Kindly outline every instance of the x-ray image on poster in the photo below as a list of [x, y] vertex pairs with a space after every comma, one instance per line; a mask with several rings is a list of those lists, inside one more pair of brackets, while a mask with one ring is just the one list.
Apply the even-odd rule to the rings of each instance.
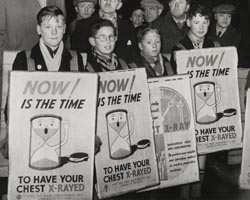
[[96, 155], [95, 164], [97, 175], [97, 181], [98, 195], [100, 199], [114, 196], [142, 189], [159, 184], [159, 179], [156, 160], [155, 147], [152, 120], [150, 109], [149, 93], [146, 75], [144, 67], [138, 69], [99, 73], [100, 78], [99, 89], [97, 119], [97, 135], [101, 138], [102, 144], [100, 152]]
[[242, 145], [241, 141], [242, 137], [241, 112], [239, 98], [239, 94], [237, 70], [237, 64], [238, 60], [237, 55], [237, 50], [233, 47], [223, 47], [219, 48], [212, 48], [176, 51], [177, 69], [178, 74], [188, 73], [191, 80], [191, 88], [194, 108], [195, 128], [197, 145], [199, 154], [202, 154], [224, 150], [240, 148]]
[[153, 124], [155, 136], [157, 162], [159, 171], [160, 181], [160, 185], [149, 189], [161, 188], [194, 182], [199, 180], [199, 173], [197, 157], [196, 146], [194, 122], [193, 109], [189, 76], [187, 75], [177, 75], [177, 76], [154, 78], [149, 79], [148, 81], [150, 92], [151, 109], [153, 120]]
[[8, 193], [8, 199], [42, 200], [47, 199], [60, 200], [64, 199], [71, 200], [87, 200], [92, 199], [93, 193], [94, 159], [94, 149], [96, 118], [96, 112], [98, 81], [98, 74], [63, 72], [31, 72], [13, 71], [10, 73], [9, 104], [9, 159], [10, 161]]

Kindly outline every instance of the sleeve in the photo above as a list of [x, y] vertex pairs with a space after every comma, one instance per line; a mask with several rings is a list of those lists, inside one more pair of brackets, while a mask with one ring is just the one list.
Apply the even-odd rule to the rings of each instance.
[[78, 21], [77, 20], [75, 29], [73, 32], [70, 38], [70, 41], [71, 49], [74, 50], [81, 52], [87, 53], [90, 48], [91, 48], [89, 43], [88, 40], [89, 34], [89, 30], [90, 24], [88, 20], [83, 19]]
[[12, 70], [20, 70], [27, 71], [27, 61], [25, 51], [22, 51], [18, 53], [14, 61], [12, 66]]

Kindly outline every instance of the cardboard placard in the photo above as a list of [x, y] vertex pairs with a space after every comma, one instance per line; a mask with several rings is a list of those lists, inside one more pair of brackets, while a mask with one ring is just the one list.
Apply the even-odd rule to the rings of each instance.
[[242, 137], [241, 116], [237, 75], [237, 52], [235, 47], [222, 47], [220, 48], [213, 48], [178, 51], [176, 53], [178, 74], [187, 73], [189, 74], [191, 81], [194, 109], [196, 132], [196, 139], [199, 154], [203, 154], [222, 150], [226, 150], [240, 148], [242, 145], [241, 141]]
[[154, 138], [153, 134], [152, 119], [150, 109], [149, 93], [146, 75], [144, 67], [138, 69], [100, 73], [100, 78], [97, 123], [97, 134], [101, 139], [102, 143], [101, 150], [96, 156], [95, 165], [96, 166], [98, 195], [100, 199], [115, 196], [155, 185], [159, 183], [159, 179], [156, 160]]
[[161, 188], [194, 182], [199, 180], [199, 171], [197, 157], [195, 132], [192, 101], [190, 85], [190, 81], [188, 75], [178, 75], [169, 77], [153, 78], [148, 80], [150, 91], [151, 110], [153, 119], [156, 147], [156, 154], [161, 184], [149, 189]]
[[97, 74], [64, 72], [31, 72], [13, 71], [10, 75], [9, 114], [9, 148], [10, 162], [8, 194], [8, 199], [22, 199], [31, 200], [53, 199], [57, 200], [66, 199], [73, 200], [92, 199], [93, 190], [94, 154], [94, 145], [98, 78]]

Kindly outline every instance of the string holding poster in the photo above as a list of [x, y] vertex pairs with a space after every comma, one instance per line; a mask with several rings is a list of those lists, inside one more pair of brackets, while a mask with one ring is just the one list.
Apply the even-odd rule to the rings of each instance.
[[239, 99], [239, 94], [237, 74], [237, 50], [233, 47], [222, 47], [220, 48], [213, 48], [178, 51], [176, 52], [177, 64], [177, 70], [179, 74], [188, 73], [191, 80], [192, 94], [193, 98], [197, 146], [199, 154], [207, 153], [230, 149], [240, 148], [242, 144], [241, 141], [242, 137], [241, 114]]
[[150, 91], [151, 110], [153, 119], [153, 124], [155, 136], [157, 161], [160, 179], [160, 185], [151, 189], [161, 188], [183, 184], [198, 181], [199, 179], [199, 171], [197, 158], [193, 109], [190, 86], [190, 81], [188, 75], [177, 75], [179, 76], [164, 77], [148, 79]]
[[241, 188], [246, 189], [250, 189], [250, 160], [249, 156], [250, 146], [250, 138], [249, 134], [250, 128], [250, 106], [250, 91], [248, 88], [247, 92], [246, 97], [246, 106], [245, 119], [245, 123], [243, 141], [242, 156], [241, 171], [239, 180], [239, 184]]
[[115, 196], [155, 185], [159, 183], [159, 179], [156, 160], [152, 120], [150, 109], [149, 92], [147, 82], [146, 73], [144, 68], [138, 68], [138, 69], [100, 73], [99, 96], [98, 104], [97, 127], [97, 134], [101, 139], [102, 143], [101, 150], [96, 156], [95, 164], [97, 175], [97, 179], [98, 195], [100, 199]]
[[29, 72], [13, 71], [10, 75], [9, 114], [9, 147], [10, 163], [8, 193], [8, 199], [42, 200], [47, 199], [59, 200], [63, 199], [72, 200], [87, 200], [92, 199], [93, 187], [95, 126], [98, 80], [97, 74], [82, 73], [50, 72]]

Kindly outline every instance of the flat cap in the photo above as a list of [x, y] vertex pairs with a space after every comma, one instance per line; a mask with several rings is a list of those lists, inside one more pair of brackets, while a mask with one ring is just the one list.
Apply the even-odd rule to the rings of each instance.
[[141, 4], [142, 7], [157, 7], [161, 9], [165, 8], [164, 7], [159, 1], [155, 0], [142, 0], [140, 4]]
[[73, 0], [73, 3], [75, 7], [78, 3], [85, 2], [91, 2], [95, 4], [97, 4], [97, 0]]
[[221, 4], [213, 8], [213, 12], [218, 13], [228, 14], [232, 14], [234, 13], [236, 9], [234, 5], [230, 4]]

